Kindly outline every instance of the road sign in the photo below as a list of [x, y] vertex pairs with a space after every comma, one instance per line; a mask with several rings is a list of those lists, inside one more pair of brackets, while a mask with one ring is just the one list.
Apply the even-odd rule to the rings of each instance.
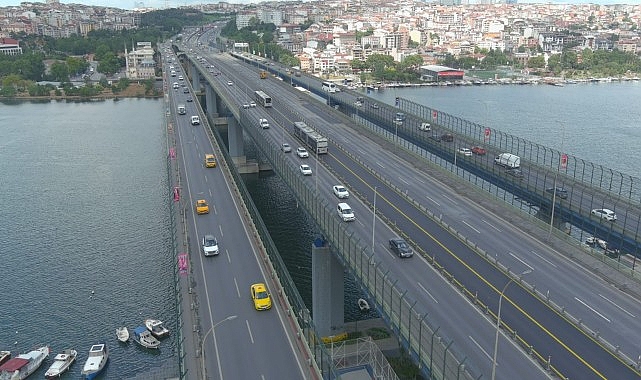
[[485, 128], [484, 133], [484, 141], [487, 143], [489, 141], [491, 134], [491, 129], [489, 128]]
[[562, 154], [560, 158], [560, 165], [562, 169], [566, 169], [567, 168], [568, 158], [567, 154]]

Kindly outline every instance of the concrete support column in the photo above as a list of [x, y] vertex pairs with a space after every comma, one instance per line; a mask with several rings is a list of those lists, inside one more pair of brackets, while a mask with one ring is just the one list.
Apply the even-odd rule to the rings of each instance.
[[193, 70], [192, 80], [193, 84], [192, 85], [195, 92], [200, 92], [201, 90], [201, 80], [199, 71], [194, 67]]
[[232, 158], [236, 161], [236, 159], [241, 159], [242, 161], [236, 164], [242, 163], [243, 165], [246, 160], [244, 152], [243, 135], [242, 128], [233, 116], [229, 116], [231, 117], [227, 117], [228, 129], [229, 148], [229, 152]]
[[338, 259], [331, 252], [324, 238], [320, 237], [315, 240], [312, 245], [312, 310], [314, 323], [320, 336], [324, 339], [332, 339], [337, 336], [344, 334], [345, 330], [344, 323], [344, 268]]
[[219, 116], [218, 111], [217, 105], [218, 101], [217, 100], [217, 96], [215, 92], [211, 86], [205, 83], [205, 106], [208, 114], [211, 118], [215, 118]]

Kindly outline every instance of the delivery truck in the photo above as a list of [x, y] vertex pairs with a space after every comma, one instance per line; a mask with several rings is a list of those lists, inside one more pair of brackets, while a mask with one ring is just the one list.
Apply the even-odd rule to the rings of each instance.
[[520, 166], [520, 157], [516, 155], [508, 153], [500, 153], [495, 159], [495, 164], [511, 169], [519, 168]]

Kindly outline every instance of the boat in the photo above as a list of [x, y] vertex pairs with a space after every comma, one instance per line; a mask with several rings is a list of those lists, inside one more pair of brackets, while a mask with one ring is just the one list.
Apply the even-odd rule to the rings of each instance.
[[72, 349], [66, 349], [61, 353], [57, 354], [53, 359], [54, 361], [45, 374], [45, 378], [50, 379], [59, 377], [68, 370], [71, 365], [76, 360], [77, 356], [77, 351]]
[[154, 337], [150, 331], [148, 330], [146, 326], [138, 326], [133, 331], [133, 340], [137, 343], [146, 348], [155, 349], [159, 349], [160, 341]]
[[22, 380], [26, 378], [39, 368], [44, 360], [48, 357], [50, 350], [48, 346], [41, 346], [27, 353], [19, 355], [6, 361], [5, 363], [0, 366], [0, 380]]
[[361, 311], [366, 311], [370, 310], [370, 307], [368, 303], [365, 299], [361, 298], [359, 298], [358, 301], [358, 305]]
[[84, 379], [91, 380], [97, 377], [103, 370], [109, 359], [108, 349], [106, 343], [100, 343], [92, 345], [89, 351], [89, 355], [83, 367], [81, 374], [83, 375]]
[[7, 361], [11, 358], [11, 352], [9, 351], [0, 351], [0, 365]]
[[130, 335], [128, 330], [127, 327], [121, 327], [116, 329], [116, 335], [119, 341], [122, 342], [127, 342], [129, 339]]
[[153, 319], [147, 319], [143, 322], [147, 328], [152, 334], [155, 337], [160, 339], [168, 335], [169, 335], [169, 331], [164, 325], [162, 321]]

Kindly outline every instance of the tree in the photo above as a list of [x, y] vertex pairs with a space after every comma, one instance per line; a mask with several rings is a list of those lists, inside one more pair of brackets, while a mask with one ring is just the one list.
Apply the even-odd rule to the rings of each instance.
[[527, 63], [527, 67], [532, 68], [545, 68], [545, 59], [543, 55], [539, 55], [541, 56], [530, 57]]
[[69, 69], [66, 63], [64, 62], [54, 62], [51, 66], [50, 70], [52, 78], [56, 81], [61, 81], [59, 82], [68, 81], [69, 79]]

